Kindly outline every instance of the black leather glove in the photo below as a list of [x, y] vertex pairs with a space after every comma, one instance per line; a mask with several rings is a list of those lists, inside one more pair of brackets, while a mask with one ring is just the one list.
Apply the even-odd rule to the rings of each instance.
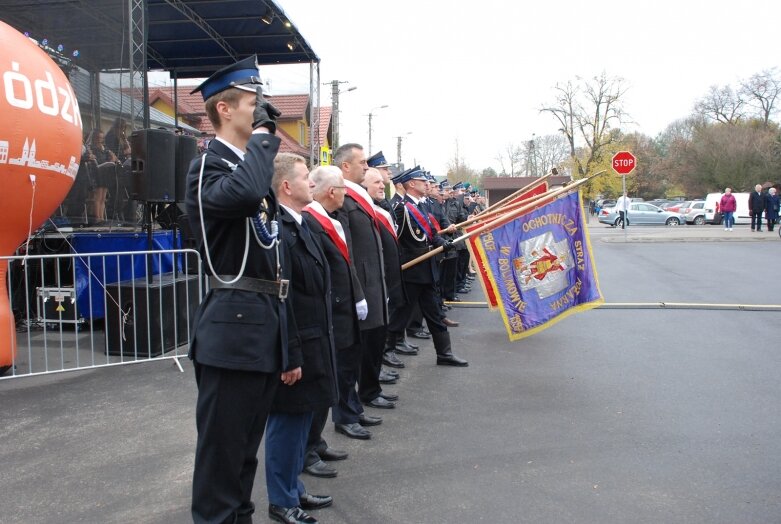
[[443, 253], [447, 253], [455, 249], [457, 245], [451, 240], [447, 240], [443, 245]]
[[276, 130], [276, 120], [282, 113], [263, 97], [261, 88], [258, 88], [256, 98], [256, 107], [253, 113], [253, 129], [257, 129], [259, 127], [266, 127], [270, 133], [274, 134]]

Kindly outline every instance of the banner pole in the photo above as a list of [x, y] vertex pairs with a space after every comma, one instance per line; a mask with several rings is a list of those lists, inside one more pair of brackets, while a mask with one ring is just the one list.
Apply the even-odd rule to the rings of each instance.
[[503, 206], [507, 202], [529, 190], [530, 190], [546, 181], [551, 175], [549, 174], [539, 178], [496, 203], [490, 206], [478, 214], [463, 222], [455, 225], [456, 228], [461, 228], [471, 224], [490, 213], [498, 208]]
[[[481, 234], [486, 231], [494, 228], [498, 226], [500, 222], [508, 221], [522, 214], [535, 206], [539, 199], [551, 199], [555, 200], [564, 195], [569, 193], [588, 182], [592, 179], [607, 172], [603, 170], [595, 174], [572, 183], [567, 186], [551, 191], [539, 196], [541, 198], [535, 200], [488, 223], [472, 231], [454, 239], [452, 243], [462, 242], [473, 236]], [[438, 247], [402, 265], [400, 269], [405, 270], [438, 254], [444, 251], [443, 247]]]

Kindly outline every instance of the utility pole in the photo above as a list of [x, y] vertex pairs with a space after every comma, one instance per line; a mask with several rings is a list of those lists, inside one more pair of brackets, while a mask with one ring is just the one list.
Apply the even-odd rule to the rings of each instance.
[[373, 111], [380, 109], [383, 109], [389, 107], [388, 104], [376, 107], [371, 110], [368, 115], [368, 155], [371, 155], [372, 151], [372, 125]]
[[401, 165], [402, 163], [402, 156], [401, 152], [402, 148], [402, 140], [408, 135], [412, 134], [412, 132], [407, 132], [400, 136], [395, 137], [397, 140], [397, 164]]
[[[333, 126], [333, 143], [331, 144], [331, 148], [334, 152], [339, 146], [339, 120], [340, 116], [339, 105], [339, 95], [340, 93], [339, 84], [349, 83], [349, 81], [344, 81], [334, 80], [330, 82], [332, 90], [332, 104]], [[358, 88], [354, 86], [347, 89], [345, 92], [349, 92]], [[330, 83], [325, 83], [322, 85], [327, 85]]]

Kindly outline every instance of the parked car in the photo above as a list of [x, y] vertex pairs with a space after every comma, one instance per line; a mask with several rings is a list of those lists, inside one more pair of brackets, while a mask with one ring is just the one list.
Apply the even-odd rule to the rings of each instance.
[[672, 212], [677, 212], [675, 213], [681, 212], [680, 210], [687, 207], [692, 201], [678, 201], [676, 202], [672, 202], [663, 207], [664, 210]]
[[[661, 225], [676, 226], [687, 223], [684, 215], [674, 212], [665, 211], [658, 207], [647, 203], [631, 203], [628, 215], [628, 225]], [[621, 221], [619, 213], [613, 208], [608, 208], [601, 211], [598, 218], [599, 222], [615, 226], [621, 226]]]
[[690, 202], [687, 206], [680, 209], [679, 212], [684, 215], [688, 224], [702, 225], [705, 224], [705, 213], [704, 209], [705, 205], [705, 200], [695, 200]]
[[616, 199], [604, 199], [598, 202], [600, 208], [602, 209], [611, 208], [615, 207], [616, 203]]

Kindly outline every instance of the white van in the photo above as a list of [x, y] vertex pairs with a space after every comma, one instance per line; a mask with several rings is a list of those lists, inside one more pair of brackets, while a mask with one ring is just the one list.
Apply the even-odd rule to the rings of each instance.
[[[709, 224], [722, 224], [722, 216], [718, 208], [720, 200], [724, 193], [709, 193], [705, 199], [705, 222]], [[732, 193], [736, 200], [737, 207], [734, 215], [735, 224], [751, 224], [751, 219], [748, 206], [749, 193]]]

